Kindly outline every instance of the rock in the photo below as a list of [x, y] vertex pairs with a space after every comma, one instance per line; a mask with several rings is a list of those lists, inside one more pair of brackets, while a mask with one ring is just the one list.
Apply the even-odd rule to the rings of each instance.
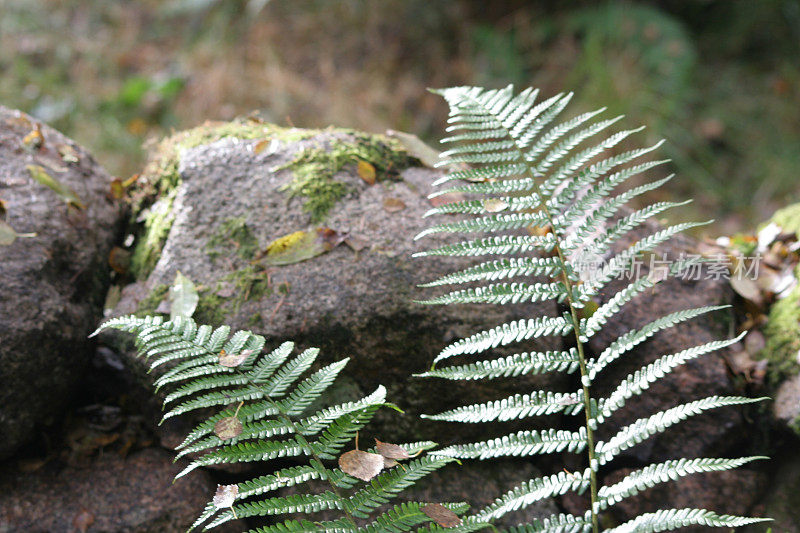
[[[631, 498], [623, 500], [609, 509], [617, 522], [622, 523], [644, 513], [671, 508], [694, 508], [711, 510], [720, 514], [747, 515], [753, 503], [763, 491], [767, 482], [767, 476], [760, 472], [743, 469], [690, 475], [678, 480], [660, 484], [646, 490]], [[619, 481], [633, 469], [622, 469], [607, 476], [605, 482], [610, 485]], [[693, 526], [680, 529], [687, 532], [706, 532], [708, 527]], [[758, 531], [766, 531], [766, 527], [772, 526], [774, 531], [787, 531], [772, 524], [764, 524]]]
[[[642, 326], [660, 317], [679, 310], [708, 306], [731, 304], [734, 294], [726, 279], [714, 279], [707, 266], [697, 276], [688, 274], [687, 279], [672, 277], [630, 301], [603, 329], [590, 339], [588, 346], [593, 355], [598, 355], [613, 341], [628, 331]], [[713, 395], [741, 395], [729, 378], [723, 350], [702, 356], [686, 363], [653, 384], [639, 396], [628, 401], [624, 408], [601, 426], [598, 438], [607, 439], [624, 426], [636, 420], [687, 402]], [[745, 432], [743, 419], [739, 409], [729, 407], [714, 410], [707, 414], [692, 417], [628, 450], [624, 455], [642, 462], [655, 462], [680, 457], [713, 457], [726, 452]], [[700, 316], [659, 333], [630, 351], [604, 370], [597, 381], [597, 396], [605, 397], [627, 376], [660, 357], [715, 340], [730, 338], [732, 318], [730, 311], [721, 310]], [[695, 241], [679, 235], [658, 248], [655, 253], [655, 260], [677, 261], [682, 254], [697, 254]], [[650, 223], [630, 233], [616, 246], [615, 251], [623, 250], [633, 242], [662, 228], [656, 224]], [[604, 303], [631, 281], [615, 279], [606, 288], [599, 303]], [[645, 260], [640, 276], [647, 276], [650, 270]]]
[[[102, 454], [87, 467], [77, 468], [67, 467], [60, 471], [47, 465], [34, 472], [23, 472], [4, 467], [0, 476], [0, 530], [4, 533], [65, 533], [74, 531], [144, 533], [167, 533], [185, 531], [195, 520], [214, 493], [216, 486], [204, 472], [197, 471], [173, 483], [173, 476], [182, 469], [181, 464], [173, 464], [171, 453], [152, 448], [137, 453], [124, 459], [115, 453]], [[242, 531], [244, 525], [231, 523], [220, 531]]]
[[788, 451], [788, 455], [782, 458], [778, 457], [773, 460], [774, 473], [770, 478], [769, 487], [764, 497], [755, 510], [757, 515], [771, 518], [775, 521], [770, 523], [750, 526], [737, 530], [743, 533], [762, 533], [770, 528], [777, 533], [800, 533], [800, 457], [796, 452], [797, 443], [793, 443]]
[[779, 424], [792, 430], [796, 435], [800, 435], [800, 374], [786, 380], [778, 387], [775, 393], [772, 411], [775, 419]]
[[[92, 344], [87, 338], [102, 315], [102, 306], [109, 279], [108, 254], [120, 230], [123, 211], [119, 204], [108, 198], [111, 178], [87, 152], [59, 133], [24, 114], [0, 106], [0, 206], [0, 218], [18, 233], [35, 233], [36, 237], [16, 239], [11, 245], [0, 245], [0, 362], [4, 384], [0, 393], [0, 458], [7, 457], [39, 428], [56, 418], [90, 357]], [[65, 198], [71, 193], [65, 189], [61, 194], [34, 179], [33, 175], [58, 180], [52, 185], [68, 187], [77, 195], [71, 202], [85, 205], [85, 209], [67, 205]]]
[[[355, 393], [369, 393], [380, 383], [389, 388], [388, 398], [407, 411], [407, 415], [380, 416], [374, 433], [383, 440], [407, 442], [428, 437], [446, 444], [465, 436], [468, 430], [479, 436], [485, 428], [421, 422], [416, 415], [436, 412], [465, 403], [499, 399], [522, 389], [557, 388], [559, 376], [461, 384], [409, 378], [427, 369], [440, 349], [453, 340], [508, 321], [555, 313], [555, 305], [487, 306], [422, 306], [413, 301], [437, 294], [433, 289], [420, 290], [416, 286], [469, 263], [463, 260], [411, 259], [411, 254], [444, 241], [432, 237], [416, 244], [412, 237], [435, 222], [421, 217], [431, 206], [426, 197], [439, 172], [419, 167], [404, 168], [374, 157], [366, 161], [379, 170], [373, 186], [359, 176], [355, 161], [375, 152], [392, 161], [405, 161], [402, 156], [387, 154], [386, 138], [338, 130], [315, 131], [295, 130], [278, 134], [273, 127], [265, 131], [269, 148], [259, 151], [265, 140], [222, 139], [182, 151], [174, 190], [162, 192], [162, 200], [170, 197], [167, 236], [154, 267], [138, 288], [124, 290], [117, 312], [154, 312], [179, 270], [200, 287], [200, 302], [194, 318], [202, 323], [225, 324], [267, 335], [271, 347], [286, 339], [321, 348], [324, 361], [352, 357], [344, 374], [355, 383], [333, 401], [350, 400]], [[309, 197], [286, 194], [307, 171], [304, 161], [322, 152], [338, 154], [348, 163], [330, 178], [343, 187], [344, 195], [333, 203], [324, 221], [314, 222], [321, 202], [308, 211]], [[265, 266], [258, 254], [277, 238], [323, 226], [348, 237], [349, 241], [306, 261], [279, 266]], [[557, 349], [559, 340], [548, 338], [527, 343], [523, 349]], [[131, 360], [132, 368], [143, 363]], [[333, 187], [327, 182], [316, 188]]]

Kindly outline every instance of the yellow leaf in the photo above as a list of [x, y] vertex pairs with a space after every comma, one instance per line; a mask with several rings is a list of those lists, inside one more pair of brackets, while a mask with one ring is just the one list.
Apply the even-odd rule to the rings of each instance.
[[357, 167], [357, 172], [360, 178], [369, 185], [373, 185], [376, 181], [376, 170], [374, 166], [370, 163], [359, 159]]
[[310, 231], [298, 231], [279, 238], [271, 242], [265, 250], [263, 262], [267, 265], [286, 265], [304, 261], [327, 252], [334, 248], [344, 240], [344, 236], [337, 232], [328, 228], [318, 228]]
[[77, 194], [69, 187], [50, 176], [44, 168], [38, 165], [27, 165], [27, 169], [33, 179], [51, 189], [68, 204], [84, 210], [86, 206]]

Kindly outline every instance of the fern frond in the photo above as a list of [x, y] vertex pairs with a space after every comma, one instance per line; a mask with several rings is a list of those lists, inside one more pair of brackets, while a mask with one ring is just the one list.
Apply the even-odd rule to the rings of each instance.
[[658, 484], [678, 479], [691, 474], [734, 469], [755, 460], [766, 459], [766, 457], [755, 456], [733, 459], [705, 458], [672, 460], [657, 464], [653, 464], [631, 473], [614, 485], [601, 487], [598, 492], [600, 509], [605, 509], [623, 500]]
[[563, 494], [568, 491], [585, 490], [590, 484], [590, 471], [588, 469], [581, 473], [570, 473], [562, 472], [549, 476], [534, 479], [523, 483], [514, 489], [508, 492], [491, 504], [480, 511], [475, 515], [482, 520], [490, 520], [499, 518], [510, 512], [527, 506], [543, 499]]
[[622, 429], [608, 441], [599, 441], [596, 446], [597, 459], [600, 465], [607, 463], [623, 451], [679, 422], [708, 410], [721, 407], [749, 404], [764, 400], [767, 398], [729, 397], [712, 396], [677, 406], [657, 413], [649, 417], [640, 419]]
[[[366, 519], [377, 506], [385, 504], [418, 480], [453, 460], [449, 457], [429, 455], [417, 458], [406, 465], [388, 469], [366, 484], [340, 469], [326, 466], [326, 461], [335, 461], [385, 402], [386, 390], [382, 387], [360, 400], [321, 408], [311, 413], [306, 412], [333, 383], [349, 360], [345, 359], [325, 366], [307, 375], [318, 354], [313, 347], [291, 358], [292, 343], [285, 343], [268, 354], [261, 354], [265, 339], [246, 331], [231, 332], [226, 326], [213, 330], [182, 317], [169, 322], [151, 318], [124, 317], [107, 322], [100, 329], [111, 327], [135, 333], [140, 355], [156, 365], [172, 364], [156, 382], [162, 387], [170, 387], [165, 404], [178, 404], [165, 414], [166, 418], [203, 408], [220, 408], [219, 412], [198, 424], [179, 447], [179, 457], [192, 454], [192, 461], [176, 477], [181, 477], [200, 467], [230, 463], [266, 462], [278, 458], [296, 458], [307, 463], [280, 469], [230, 487], [205, 508], [193, 526], [211, 528], [237, 518], [337, 510], [342, 518], [322, 523], [291, 519], [265, 529], [271, 531], [318, 531], [322, 530], [355, 533], [359, 531], [405, 531], [431, 519], [409, 514], [413, 507], [398, 507], [363, 527], [356, 522], [356, 518]], [[436, 445], [428, 441], [408, 444], [405, 449], [410, 453], [417, 454]], [[331, 490], [315, 493], [306, 484], [313, 480], [328, 484]], [[280, 491], [293, 486], [301, 487], [298, 494], [288, 495]], [[453, 507], [465, 512], [463, 505]]]
[[606, 531], [606, 533], [653, 533], [672, 530], [693, 525], [701, 525], [715, 527], [738, 527], [751, 524], [771, 521], [771, 519], [751, 518], [727, 515], [720, 515], [704, 509], [694, 509], [687, 508], [679, 509], [662, 510], [642, 515], [626, 523]]
[[437, 377], [452, 380], [465, 380], [492, 379], [504, 377], [514, 377], [526, 374], [539, 374], [549, 372], [555, 372], [573, 373], [578, 369], [579, 361], [577, 351], [572, 347], [569, 351], [557, 351], [522, 353], [512, 355], [498, 359], [483, 361], [465, 365], [431, 369], [417, 377]]
[[536, 519], [529, 524], [524, 524], [509, 528], [506, 533], [586, 533], [591, 529], [592, 523], [590, 517], [578, 517], [571, 515], [559, 514], [541, 520]]
[[507, 436], [478, 443], [453, 445], [432, 452], [433, 455], [451, 457], [461, 459], [484, 459], [508, 456], [526, 456], [566, 451], [578, 453], [584, 449], [587, 441], [586, 432], [583, 428], [577, 432], [551, 429], [540, 431], [523, 431]]
[[[653, 335], [723, 306], [712, 306], [680, 311], [651, 319], [649, 324], [622, 334], [594, 359], [588, 357], [584, 346], [630, 302], [643, 297], [664, 278], [661, 272], [634, 278], [628, 285], [606, 296], [611, 280], [627, 272], [640, 254], [651, 251], [683, 231], [703, 224], [683, 223], [660, 229], [629, 244], [627, 238], [654, 217], [685, 203], [664, 201], [644, 205], [632, 211], [624, 207], [628, 202], [665, 184], [672, 176], [614, 192], [632, 179], [667, 162], [640, 160], [664, 143], [614, 154], [610, 152], [642, 128], [604, 134], [621, 118], [599, 119], [602, 109], [558, 120], [573, 94], [560, 94], [536, 104], [537, 91], [529, 89], [514, 97], [512, 89], [486, 90], [475, 87], [457, 87], [438, 91], [450, 105], [450, 136], [442, 141], [455, 144], [443, 155], [442, 166], [468, 162], [471, 168], [448, 173], [433, 184], [449, 186], [431, 197], [449, 193], [470, 194], [469, 199], [432, 209], [425, 216], [450, 213], [467, 215], [456, 221], [441, 223], [421, 232], [416, 238], [438, 233], [476, 234], [463, 241], [418, 253], [414, 256], [499, 256], [439, 277], [422, 287], [470, 284], [422, 302], [429, 304], [481, 303], [502, 305], [554, 300], [568, 309], [563, 315], [516, 321], [494, 326], [449, 344], [436, 357], [432, 368], [420, 376], [457, 380], [491, 379], [554, 372], [580, 372], [580, 392], [568, 394], [547, 391], [523, 392], [504, 399], [468, 404], [428, 418], [459, 423], [498, 422], [551, 413], [584, 414], [587, 420], [579, 432], [527, 431], [484, 442], [457, 444], [434, 453], [463, 458], [487, 458], [563, 451], [585, 452], [589, 469], [569, 480], [562, 474], [526, 483], [466, 520], [492, 520], [537, 498], [588, 487], [592, 504], [585, 517], [570, 517], [561, 522], [536, 522], [511, 530], [515, 533], [539, 531], [600, 531], [597, 469], [622, 451], [688, 417], [716, 407], [749, 403], [759, 399], [713, 397], [672, 408], [632, 423], [607, 442], [596, 442], [594, 431], [631, 398], [645, 393], [651, 384], [685, 362], [737, 342], [739, 338], [708, 343], [661, 357], [628, 377], [605, 399], [592, 398], [593, 381], [604, 368]], [[626, 480], [627, 484], [604, 489], [603, 507], [616, 495], [632, 493], [635, 488], [687, 473], [739, 466], [739, 461], [710, 459], [655, 465]], [[436, 369], [436, 364], [451, 357], [481, 353], [527, 339], [575, 334], [575, 346], [566, 351], [487, 357], [482, 361]], [[676, 510], [646, 516], [625, 531], [660, 531], [680, 524], [725, 524], [747, 519], [721, 517], [707, 511]], [[669, 277], [702, 260], [692, 258], [670, 264]], [[584, 258], [607, 260], [591, 273], [579, 262]], [[605, 302], [587, 315], [584, 311], [590, 301], [600, 301]]]
[[500, 400], [479, 404], [469, 405], [450, 410], [436, 415], [422, 415], [426, 418], [439, 421], [473, 423], [516, 420], [528, 417], [549, 415], [560, 412], [567, 414], [574, 414], [580, 412], [583, 406], [581, 393], [559, 393], [548, 391], [538, 391], [531, 394], [519, 395], [519, 394]]
[[495, 328], [477, 333], [467, 338], [459, 340], [445, 348], [435, 359], [434, 363], [457, 355], [478, 353], [489, 349], [532, 338], [556, 334], [565, 335], [573, 330], [573, 324], [569, 318], [563, 317], [538, 317], [533, 319], [521, 320], [504, 324]]

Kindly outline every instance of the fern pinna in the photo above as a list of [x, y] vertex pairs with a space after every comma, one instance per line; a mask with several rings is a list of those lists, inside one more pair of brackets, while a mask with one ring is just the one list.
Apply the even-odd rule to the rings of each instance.
[[[325, 465], [354, 452], [342, 452], [380, 407], [386, 405], [384, 387], [359, 400], [313, 411], [313, 403], [330, 387], [346, 364], [347, 359], [322, 367], [301, 380], [315, 361], [319, 350], [309, 349], [291, 358], [293, 344], [286, 342], [268, 354], [261, 354], [265, 339], [248, 331], [231, 332], [227, 325], [214, 329], [180, 316], [167, 323], [160, 317], [127, 316], [106, 321], [96, 333], [108, 327], [135, 333], [138, 354], [150, 360], [150, 367], [164, 372], [155, 381], [156, 388], [170, 388], [164, 404], [170, 406], [163, 419], [210, 407], [220, 411], [195, 427], [179, 447], [178, 457], [195, 457], [177, 478], [201, 466], [229, 463], [258, 462], [281, 458], [305, 458], [297, 464], [235, 485], [221, 486], [193, 526], [208, 529], [236, 518], [288, 514], [303, 515], [302, 519], [290, 519], [276, 525], [257, 528], [258, 533], [315, 531], [379, 533], [417, 530], [433, 531], [441, 528], [430, 520], [453, 512], [462, 515], [467, 509], [466, 504], [431, 504], [409, 502], [378, 510], [404, 489], [454, 459], [444, 456], [415, 456], [435, 443], [423, 442], [388, 448], [398, 456], [377, 450], [385, 455], [361, 452], [371, 472], [353, 474], [369, 482], [365, 484], [342, 470]], [[275, 494], [278, 490], [314, 480], [326, 482], [331, 489], [320, 493]], [[340, 519], [312, 522], [315, 511], [339, 511]], [[388, 457], [412, 459], [403, 465]], [[465, 530], [478, 530], [481, 526], [471, 523]]]
[[[740, 340], [716, 341], [662, 357], [629, 376], [606, 398], [592, 397], [592, 386], [600, 371], [655, 333], [720, 307], [690, 309], [657, 318], [642, 328], [626, 332], [596, 357], [589, 357], [583, 347], [626, 303], [687, 266], [687, 262], [672, 264], [667, 274], [637, 278], [602, 305], [593, 303], [610, 281], [630, 268], [632, 260], [694, 224], [677, 224], [658, 231], [614, 254], [613, 245], [649, 218], [681, 203], [659, 202], [632, 212], [622, 210], [627, 201], [666, 182], [670, 177], [617, 193], [613, 192], [627, 180], [665, 161], [639, 161], [660, 145], [607, 156], [603, 154], [638, 130], [621, 131], [592, 144], [590, 138], [604, 131], [621, 118], [593, 121], [602, 110], [582, 114], [560, 123], [555, 120], [573, 96], [561, 94], [537, 103], [537, 90], [527, 89], [515, 95], [511, 87], [500, 90], [459, 87], [438, 91], [450, 105], [449, 132], [456, 133], [443, 141], [457, 144], [442, 155], [441, 165], [452, 169], [434, 184], [453, 185], [431, 195], [466, 198], [435, 207], [425, 215], [460, 214], [467, 216], [430, 227], [416, 238], [436, 233], [482, 233], [486, 235], [420, 252], [416, 256], [497, 256], [424, 285], [428, 287], [458, 284], [466, 286], [421, 303], [438, 304], [557, 301], [565, 310], [562, 314], [506, 323], [459, 340], [443, 349], [425, 376], [455, 380], [489, 379], [550, 372], [579, 373], [579, 390], [569, 393], [534, 391], [491, 402], [464, 406], [430, 417], [435, 420], [468, 423], [505, 421], [556, 413], [582, 416], [581, 430], [528, 430], [477, 443], [454, 445], [431, 453], [461, 459], [571, 452], [585, 454], [587, 467], [583, 471], [557, 474], [527, 481], [466, 520], [489, 521], [535, 501], [571, 491], [590, 491], [591, 507], [583, 516], [558, 515], [516, 528], [513, 532], [599, 532], [599, 514], [614, 504], [654, 485], [689, 474], [731, 469], [756, 459], [690, 459], [653, 464], [633, 472], [613, 486], [598, 486], [598, 470], [621, 452], [687, 418], [713, 408], [758, 401], [747, 397], [712, 397], [674, 407], [631, 424], [606, 441], [598, 441], [594, 433], [603, 422], [651, 384], [685, 362]], [[734, 527], [762, 520], [719, 514], [704, 509], [669, 509], [641, 516], [609, 530], [615, 533], [661, 531], [692, 525]], [[525, 352], [447, 367], [436, 366], [455, 356], [470, 356], [547, 334], [574, 338], [570, 349], [540, 353]], [[592, 270], [582, 262], [587, 258], [608, 258]]]

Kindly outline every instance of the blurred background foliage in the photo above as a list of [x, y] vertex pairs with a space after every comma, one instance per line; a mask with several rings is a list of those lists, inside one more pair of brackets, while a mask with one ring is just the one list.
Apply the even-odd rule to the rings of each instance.
[[608, 2], [441, 0], [0, 0], [0, 103], [29, 112], [85, 144], [110, 171], [124, 177], [142, 168], [144, 141], [212, 119], [228, 119], [255, 111], [277, 124], [316, 127], [332, 124], [379, 132], [389, 128], [412, 132], [431, 142], [441, 136], [447, 107], [424, 88], [461, 84], [539, 86], [546, 94], [569, 89], [576, 92], [575, 112], [601, 106], [626, 115], [625, 126], [647, 125], [637, 144], [667, 138], [666, 152], [679, 176], [667, 194], [695, 197], [696, 201], [683, 216], [717, 217], [717, 233], [730, 233], [767, 217], [775, 208], [800, 198], [800, 0], [679, 0]]

